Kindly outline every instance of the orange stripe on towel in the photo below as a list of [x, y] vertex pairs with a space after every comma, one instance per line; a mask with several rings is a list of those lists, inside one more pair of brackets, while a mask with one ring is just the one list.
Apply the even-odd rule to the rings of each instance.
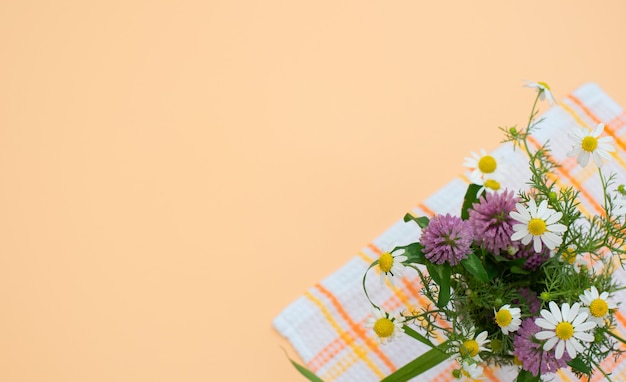
[[[396, 367], [392, 362], [380, 349], [378, 343], [367, 335], [362, 327], [353, 321], [345, 309], [333, 293], [320, 284], [316, 284], [315, 288], [319, 290], [323, 295], [329, 299], [333, 306], [342, 318], [348, 325], [353, 332], [359, 337], [370, 350], [377, 355], [380, 359], [391, 371], [395, 371]], [[383, 374], [379, 376], [383, 379]], [[372, 363], [374, 367], [376, 366]]]
[[[421, 307], [425, 307], [432, 304], [430, 300], [419, 292], [421, 291], [415, 285], [422, 285], [421, 281], [418, 276], [411, 280], [406, 277], [402, 277], [403, 284], [415, 299], [417, 299], [418, 303]], [[404, 293], [402, 289], [392, 286], [392, 289], [394, 293], [407, 307], [413, 311], [415, 311], [414, 306], [410, 302]], [[450, 327], [449, 322], [446, 321], [438, 317], [437, 321], [440, 326], [446, 328]], [[379, 255], [383, 252], [373, 244], [369, 244], [368, 247], [374, 252]], [[435, 337], [439, 339], [439, 336]]]
[[419, 203], [421, 204], [418, 204], [418, 208], [419, 208], [426, 213], [430, 217], [431, 217], [437, 214], [431, 209], [424, 204], [423, 203]]
[[[364, 362], [379, 378], [383, 378], [384, 374], [367, 355], [367, 351], [355, 343], [354, 337], [344, 330], [340, 326], [327, 308], [322, 302], [322, 301], [309, 292], [305, 292], [305, 296], [310, 300], [318, 307], [325, 318], [344, 341]], [[356, 327], [356, 331], [352, 324], [351, 327], [356, 334], [367, 342], [372, 342], [372, 340], [367, 339], [362, 329]], [[346, 314], [343, 308], [341, 313]]]

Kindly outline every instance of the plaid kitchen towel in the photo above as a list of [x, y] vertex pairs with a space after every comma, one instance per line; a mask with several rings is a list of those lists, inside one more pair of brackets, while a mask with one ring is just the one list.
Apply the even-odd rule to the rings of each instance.
[[[371, 308], [362, 289], [362, 279], [369, 265], [386, 249], [418, 241], [421, 232], [414, 222], [405, 223], [401, 220], [392, 226], [341, 268], [308, 290], [298, 299], [285, 308], [273, 321], [275, 329], [290, 341], [309, 369], [327, 382], [357, 382], [378, 381], [430, 348], [405, 335], [389, 344], [379, 345], [372, 331], [365, 326], [367, 318], [371, 316]], [[574, 128], [584, 127], [591, 130], [601, 122], [605, 123], [605, 133], [613, 138], [617, 150], [613, 156], [614, 160], [605, 163], [603, 170], [617, 173], [617, 184], [626, 183], [626, 113], [595, 84], [585, 84], [543, 114], [543, 120], [533, 135], [531, 142], [537, 148], [549, 139], [553, 157], [563, 165], [557, 171], [558, 182], [563, 186], [572, 185], [580, 191], [581, 210], [587, 214], [602, 214], [601, 185], [594, 165], [583, 168], [577, 165], [576, 158], [566, 158], [566, 152], [572, 148], [567, 134]], [[425, 297], [420, 295], [420, 283], [416, 271], [407, 275], [393, 287], [381, 287], [375, 268], [369, 271], [366, 286], [371, 299], [387, 311], [397, 312], [414, 308], [427, 303]], [[436, 213], [449, 213], [458, 215], [469, 181], [466, 176], [460, 176], [411, 210], [415, 216], [432, 216]], [[503, 159], [513, 168], [503, 186], [514, 190], [523, 189], [530, 173], [527, 167], [527, 157], [519, 150], [513, 150], [512, 145], [504, 144], [491, 154]], [[419, 377], [431, 381], [448, 381], [453, 379], [451, 372], [458, 365], [450, 360], [438, 365]], [[626, 380], [626, 363], [617, 363], [611, 358], [604, 361], [603, 370], [612, 370], [615, 380]], [[489, 381], [512, 380], [511, 370], [485, 368], [485, 379]], [[620, 333], [626, 334], [626, 303], [616, 315]], [[571, 381], [578, 379], [568, 371], [560, 371], [556, 376], [556, 380]], [[616, 294], [615, 301], [626, 300], [626, 290]], [[619, 269], [616, 276], [626, 279], [626, 271]], [[594, 380], [602, 380], [601, 374], [597, 372]]]

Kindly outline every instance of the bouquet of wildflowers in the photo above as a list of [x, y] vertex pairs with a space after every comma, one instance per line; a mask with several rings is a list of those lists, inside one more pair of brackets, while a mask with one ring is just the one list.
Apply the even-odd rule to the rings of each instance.
[[611, 158], [612, 138], [604, 135], [604, 125], [600, 124], [592, 131], [582, 130], [572, 131], [569, 137], [572, 147], [567, 156], [576, 157], [579, 166], [595, 166], [602, 186], [604, 214], [588, 217], [579, 210], [578, 191], [571, 187], [559, 187], [553, 172], [560, 165], [552, 159], [548, 144], [531, 149], [532, 132], [540, 126], [536, 108], [539, 100], [555, 101], [546, 83], [528, 83], [537, 93], [527, 126], [523, 128], [502, 128], [505, 140], [526, 153], [531, 176], [525, 190], [509, 190], [502, 187], [504, 175], [513, 169], [484, 151], [472, 154], [464, 163], [472, 172], [460, 215], [436, 215], [431, 218], [406, 215], [404, 221], [421, 227], [421, 236], [418, 242], [396, 247], [382, 254], [370, 267], [379, 270], [383, 286], [386, 278], [392, 281], [410, 269], [416, 271], [422, 283], [421, 293], [431, 302], [415, 311], [386, 312], [367, 296], [374, 310], [369, 325], [382, 344], [407, 334], [433, 348], [387, 377], [384, 381], [405, 381], [450, 358], [459, 362], [452, 374], [456, 378], [480, 380], [486, 367], [508, 367], [513, 369], [518, 382], [550, 379], [559, 369], [568, 368], [581, 379], [599, 372], [610, 381], [610, 372], [601, 368], [600, 363], [607, 357], [618, 357], [622, 351], [618, 345], [626, 341], [615, 333], [617, 304], [612, 297], [621, 287], [611, 275], [626, 259], [626, 202], [624, 186], [616, 186], [615, 175], [602, 172], [602, 164]]

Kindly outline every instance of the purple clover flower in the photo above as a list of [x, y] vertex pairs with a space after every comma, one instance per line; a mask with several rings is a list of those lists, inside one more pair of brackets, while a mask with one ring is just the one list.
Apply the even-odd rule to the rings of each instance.
[[528, 244], [530, 245], [523, 246], [513, 255], [508, 257], [516, 259], [523, 258], [527, 259], [523, 267], [524, 268], [533, 271], [535, 270], [550, 258], [552, 251], [545, 246], [543, 246], [541, 252], [535, 252], [532, 244]]
[[514, 232], [513, 225], [519, 223], [510, 217], [509, 213], [514, 210], [518, 200], [513, 191], [504, 190], [502, 193], [488, 193], [480, 198], [478, 203], [474, 203], [472, 209], [469, 210], [469, 222], [473, 232], [476, 242], [492, 253], [497, 254], [501, 251], [505, 251], [512, 243], [511, 237]]
[[541, 302], [537, 296], [536, 293], [527, 288], [518, 288], [518, 293], [524, 302], [522, 302], [516, 299], [514, 303], [521, 305], [525, 304], [528, 308], [529, 312], [532, 314], [539, 314], [541, 307]]
[[535, 334], [542, 329], [535, 323], [533, 318], [526, 318], [522, 323], [520, 328], [516, 333], [514, 337], [514, 354], [522, 363], [522, 368], [530, 372], [536, 377], [540, 372], [543, 375], [556, 372], [558, 369], [567, 367], [567, 362], [571, 360], [566, 351], [561, 359], [556, 359], [554, 349], [550, 351], [543, 351], [542, 347], [543, 343], [535, 338]]
[[456, 216], [448, 215], [437, 215], [432, 218], [426, 228], [424, 228], [419, 242], [424, 246], [424, 253], [426, 258], [433, 263], [440, 264], [447, 262], [451, 265], [456, 265], [462, 260], [466, 258], [468, 254], [472, 252], [470, 247], [472, 243], [472, 232], [469, 223]]

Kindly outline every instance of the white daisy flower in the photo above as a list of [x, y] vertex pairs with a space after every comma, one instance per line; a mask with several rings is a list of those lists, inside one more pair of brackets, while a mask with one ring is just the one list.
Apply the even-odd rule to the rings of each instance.
[[602, 134], [605, 125], [601, 122], [592, 133], [584, 129], [575, 129], [569, 136], [574, 143], [572, 150], [567, 153], [567, 157], [572, 157], [577, 156], [577, 163], [583, 167], [586, 167], [589, 162], [590, 157], [593, 157], [594, 161], [598, 167], [602, 167], [602, 159], [612, 159], [609, 153], [615, 151], [615, 148], [611, 145], [612, 141], [612, 137], [607, 137], [597, 138]]
[[542, 309], [540, 313], [541, 317], [536, 319], [535, 323], [544, 330], [536, 333], [535, 337], [539, 340], [547, 340], [543, 346], [543, 350], [548, 351], [552, 350], [556, 344], [555, 355], [556, 359], [561, 359], [565, 350], [573, 360], [577, 354], [585, 350], [579, 341], [590, 342], [594, 340], [594, 336], [586, 332], [596, 327], [595, 321], [587, 321], [588, 313], [580, 311], [580, 303], [575, 303], [571, 306], [567, 303], [562, 304], [560, 309], [554, 301], [550, 301], [549, 305], [550, 310]]
[[617, 305], [609, 299], [609, 293], [605, 291], [600, 294], [595, 286], [591, 286], [590, 290], [586, 290], [579, 297], [584, 307], [580, 310], [589, 313], [588, 320], [596, 323], [600, 327], [604, 327], [606, 319], [609, 315], [609, 309], [613, 309], [617, 308]]
[[521, 324], [521, 308], [511, 308], [509, 304], [505, 304], [496, 312], [494, 308], [495, 319], [496, 323], [502, 329], [503, 334], [507, 335], [518, 330]]
[[486, 178], [484, 179], [474, 179], [473, 183], [481, 186], [481, 188], [477, 191], [476, 195], [479, 196], [485, 191], [491, 194], [492, 193], [496, 193], [502, 189], [501, 184], [500, 182], [494, 179], [490, 179]]
[[480, 380], [483, 376], [483, 367], [482, 367], [475, 363], [472, 363], [466, 360], [464, 360], [461, 365], [461, 378], [464, 377], [472, 381], [476, 380]]
[[366, 327], [372, 328], [377, 337], [378, 341], [382, 344], [388, 343], [401, 336], [404, 331], [402, 322], [400, 322], [400, 318], [389, 313], [380, 310], [375, 308], [373, 310], [373, 317], [368, 318], [366, 322]]
[[548, 203], [545, 199], [537, 208], [535, 200], [531, 199], [528, 204], [528, 208], [525, 208], [520, 202], [516, 206], [517, 211], [511, 211], [509, 216], [522, 224], [513, 224], [514, 233], [510, 239], [514, 241], [521, 239], [522, 244], [527, 245], [532, 239], [535, 252], [539, 253], [542, 249], [542, 243], [552, 250], [562, 243], [562, 233], [566, 231], [566, 226], [557, 222], [561, 219], [562, 213], [548, 208]]
[[499, 159], [488, 153], [483, 149], [481, 149], [480, 153], [472, 152], [470, 157], [466, 157], [463, 166], [467, 167], [471, 172], [470, 176], [470, 180], [473, 183], [482, 185], [487, 178], [497, 182], [501, 181], [507, 170], [506, 166]]
[[479, 354], [482, 351], [488, 351], [490, 350], [484, 346], [491, 342], [487, 338], [488, 334], [486, 330], [475, 336], [475, 328], [473, 327], [468, 331], [462, 330], [462, 334], [463, 340], [456, 340], [451, 343], [450, 349], [455, 353], [457, 358], [461, 359], [468, 356], [477, 362], [483, 362]]
[[535, 88], [539, 94], [540, 100], [544, 100], [547, 99], [550, 105], [557, 103], [554, 97], [551, 92], [550, 87], [544, 82], [536, 82], [526, 81], [525, 87]]
[[384, 251], [380, 256], [378, 260], [378, 266], [380, 270], [380, 281], [383, 286], [386, 277], [388, 278], [391, 284], [394, 285], [394, 278], [401, 278], [404, 274], [406, 268], [403, 263], [409, 259], [404, 255], [405, 249], [393, 250]]

